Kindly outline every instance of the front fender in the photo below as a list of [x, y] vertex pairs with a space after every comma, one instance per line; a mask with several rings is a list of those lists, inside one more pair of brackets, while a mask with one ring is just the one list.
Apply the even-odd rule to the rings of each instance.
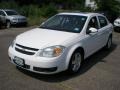
[[82, 47], [82, 44], [76, 44], [72, 46], [69, 46], [68, 49], [68, 53], [66, 59], [66, 66], [65, 64], [66, 68], [67, 69], [68, 69], [70, 60], [72, 55], [77, 48], [82, 48], [83, 48], [83, 50], [85, 49]]

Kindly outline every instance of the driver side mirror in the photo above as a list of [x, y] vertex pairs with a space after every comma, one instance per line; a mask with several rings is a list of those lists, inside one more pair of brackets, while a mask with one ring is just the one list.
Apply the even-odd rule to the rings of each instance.
[[89, 27], [89, 31], [88, 29], [87, 34], [99, 32], [98, 31], [96, 28], [91, 27], [90, 29]]

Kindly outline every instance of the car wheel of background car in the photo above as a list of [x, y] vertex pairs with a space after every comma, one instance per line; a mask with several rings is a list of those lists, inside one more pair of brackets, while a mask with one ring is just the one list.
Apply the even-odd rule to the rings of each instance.
[[76, 50], [73, 54], [70, 61], [69, 65], [68, 72], [73, 74], [78, 72], [81, 66], [81, 63], [83, 59], [83, 55], [82, 55], [80, 50]]
[[112, 36], [109, 36], [107, 43], [105, 47], [106, 49], [110, 49], [112, 45]]
[[10, 28], [11, 26], [11, 25], [10, 21], [7, 21], [6, 24], [6, 28]]

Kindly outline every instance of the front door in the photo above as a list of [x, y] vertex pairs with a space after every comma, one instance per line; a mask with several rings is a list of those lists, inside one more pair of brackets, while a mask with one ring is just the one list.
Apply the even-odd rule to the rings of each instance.
[[89, 30], [89, 28], [93, 27], [91, 28], [95, 28], [99, 31], [98, 29], [99, 29], [97, 17], [95, 16], [91, 18], [88, 24], [86, 31], [86, 33], [84, 41], [84, 47], [86, 55], [85, 57], [87, 57], [94, 53], [95, 52], [100, 48], [100, 41], [99, 32], [92, 33], [87, 34], [87, 33]]

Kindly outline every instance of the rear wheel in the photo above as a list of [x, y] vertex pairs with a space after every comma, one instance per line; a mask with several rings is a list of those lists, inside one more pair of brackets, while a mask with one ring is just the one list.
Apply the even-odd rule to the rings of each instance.
[[79, 70], [81, 66], [81, 63], [83, 59], [83, 54], [82, 56], [81, 51], [77, 50], [73, 53], [73, 54], [70, 61], [68, 70], [70, 74], [71, 73], [77, 73]]
[[105, 47], [106, 49], [110, 49], [112, 45], [112, 36], [109, 36], [107, 43]]

